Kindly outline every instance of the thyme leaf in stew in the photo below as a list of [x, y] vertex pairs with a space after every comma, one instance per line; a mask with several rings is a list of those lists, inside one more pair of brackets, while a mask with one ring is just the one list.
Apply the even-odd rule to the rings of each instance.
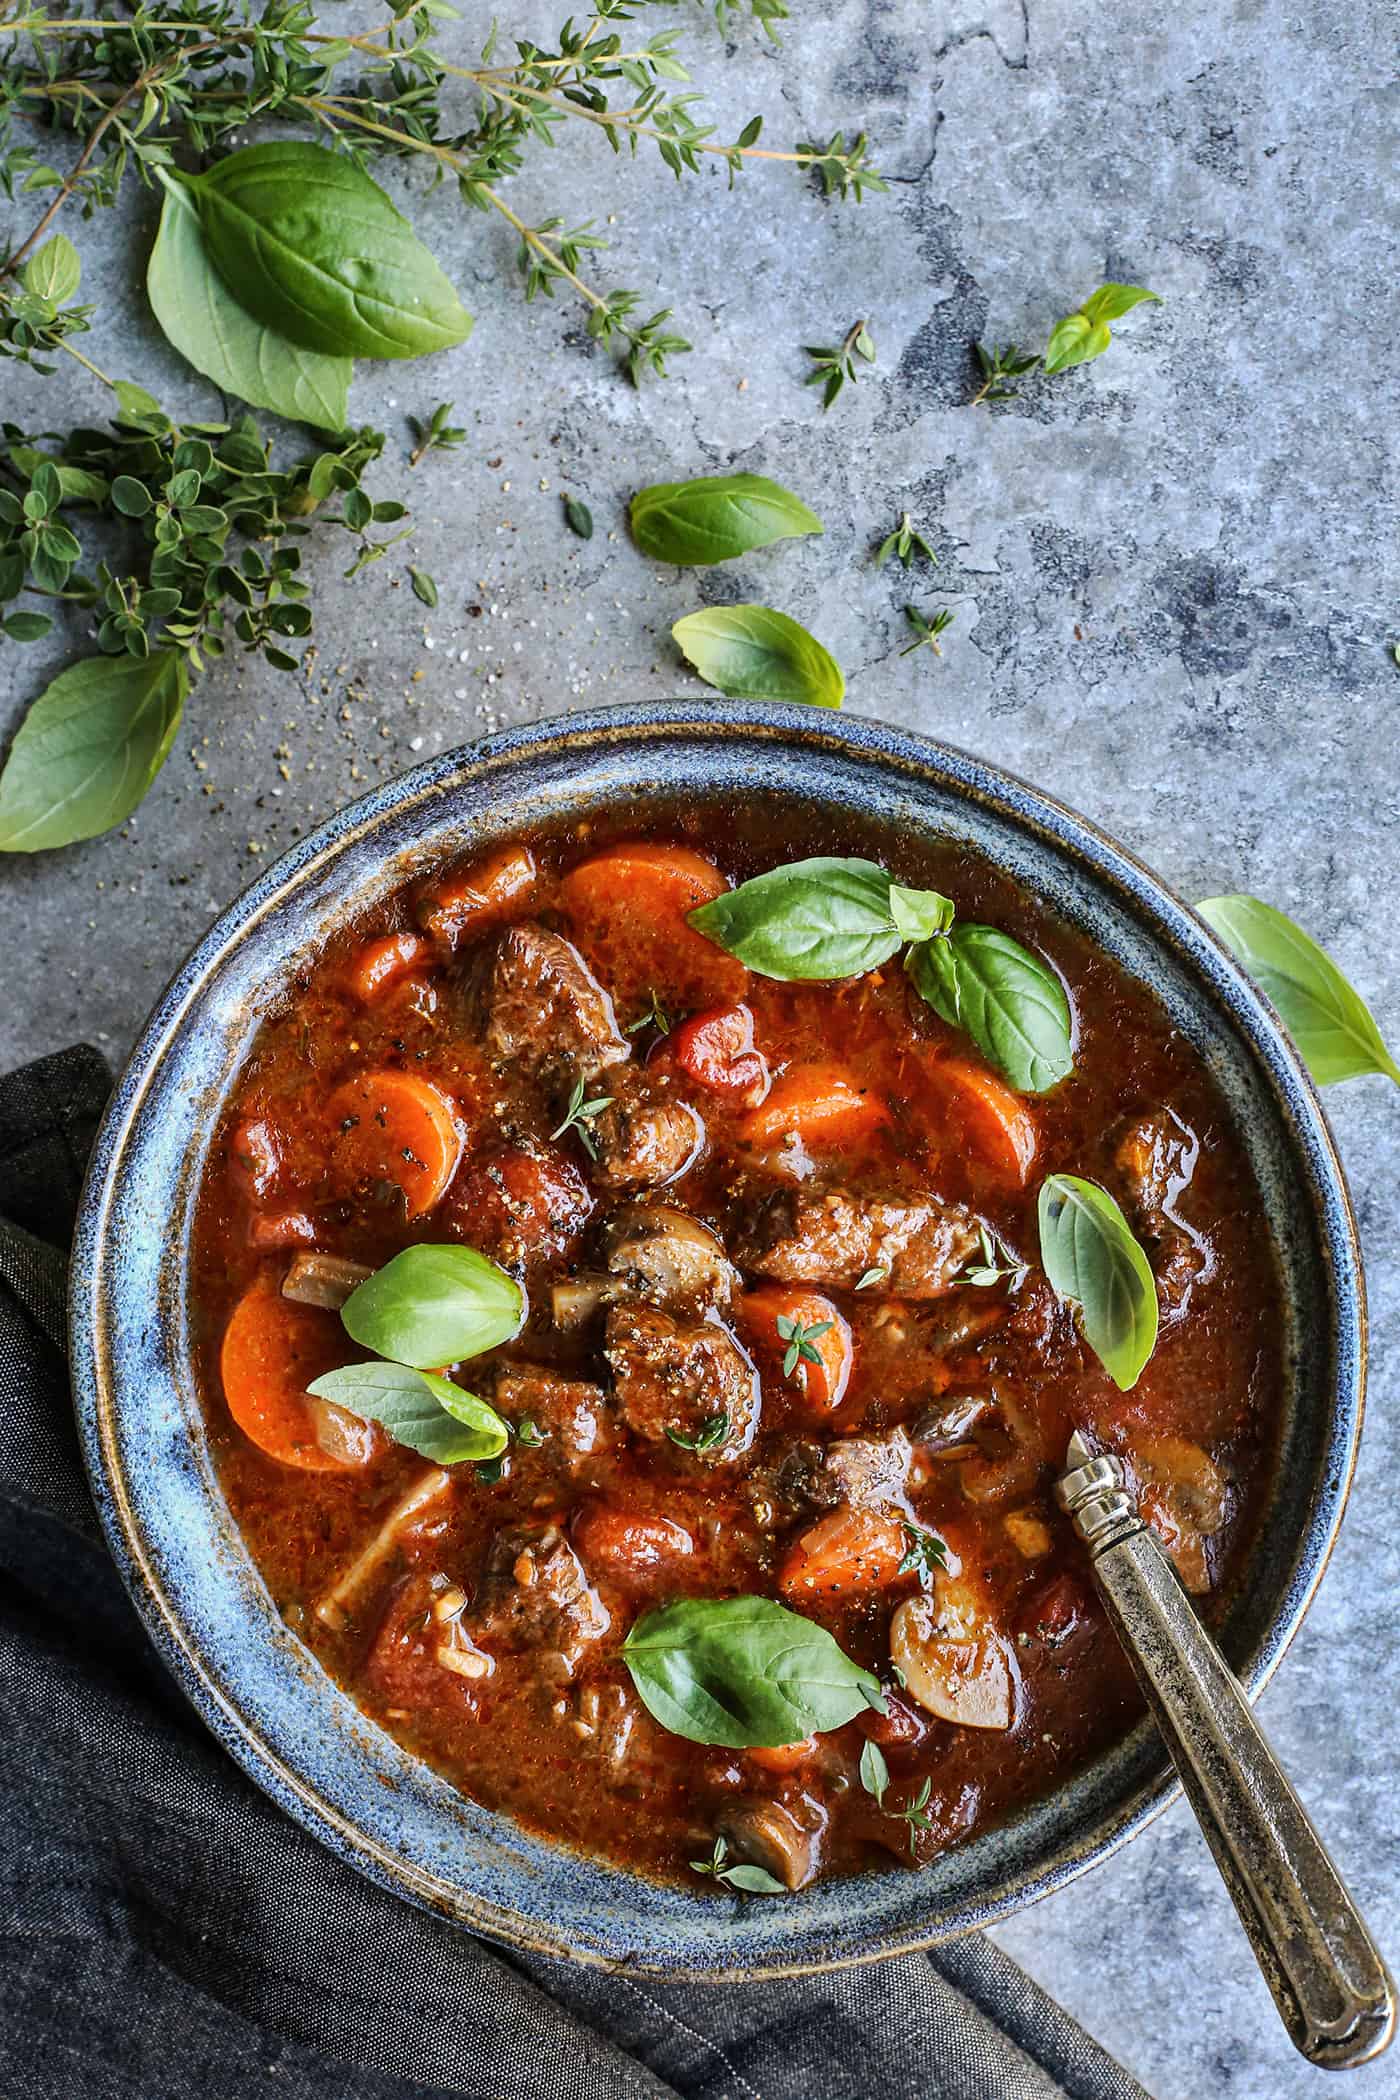
[[585, 1100], [585, 1081], [581, 1078], [574, 1084], [563, 1119], [551, 1133], [551, 1140], [556, 1140], [571, 1129], [575, 1129], [583, 1146], [591, 1158], [597, 1158], [597, 1146], [588, 1124], [612, 1105], [614, 1097], [604, 1095]]
[[897, 1572], [901, 1574], [912, 1573], [918, 1577], [921, 1588], [929, 1589], [935, 1574], [948, 1572], [947, 1544], [939, 1534], [911, 1522], [905, 1522], [902, 1528], [905, 1541], [905, 1551]]
[[827, 980], [860, 975], [887, 962], [910, 936], [902, 925], [930, 924], [944, 914], [951, 921], [952, 906], [936, 892], [901, 889], [897, 917], [890, 877], [875, 862], [863, 859], [819, 856], [781, 866], [729, 890], [688, 914], [689, 924], [759, 974], [782, 981]]
[[1158, 1294], [1151, 1269], [1115, 1200], [1097, 1184], [1075, 1175], [1053, 1174], [1042, 1185], [1038, 1204], [1041, 1253], [1045, 1274], [1058, 1296], [1078, 1307], [1084, 1337], [1120, 1391], [1131, 1390], [1154, 1351], [1158, 1325]]
[[785, 1894], [786, 1885], [762, 1868], [752, 1864], [728, 1862], [728, 1841], [721, 1835], [716, 1837], [712, 1854], [708, 1860], [691, 1860], [690, 1865], [697, 1874], [713, 1879], [746, 1893]]
[[442, 1465], [493, 1458], [504, 1449], [509, 1436], [507, 1425], [486, 1402], [441, 1376], [391, 1361], [350, 1365], [323, 1375], [310, 1384], [306, 1390], [386, 1429], [397, 1442]]
[[1363, 999], [1320, 945], [1282, 912], [1251, 896], [1242, 894], [1205, 899], [1196, 909], [1232, 951], [1278, 1011], [1316, 1083], [1321, 1086], [1369, 1073], [1380, 1073], [1400, 1085], [1400, 1071]]
[[827, 1630], [767, 1597], [751, 1595], [726, 1599], [686, 1598], [647, 1613], [634, 1624], [621, 1650], [640, 1698], [660, 1726], [691, 1741], [733, 1748], [781, 1746], [846, 1723], [867, 1705], [884, 1711], [878, 1678], [848, 1658]]
[[394, 1362], [426, 1369], [476, 1356], [511, 1340], [523, 1324], [525, 1307], [521, 1288], [507, 1272], [470, 1247], [421, 1243], [404, 1249], [351, 1293], [340, 1315], [353, 1341]]
[[693, 1453], [702, 1454], [723, 1444], [728, 1436], [730, 1427], [730, 1416], [726, 1411], [704, 1418], [693, 1437], [667, 1424], [664, 1435], [676, 1446]]
[[783, 1357], [782, 1370], [784, 1377], [792, 1378], [801, 1362], [822, 1365], [822, 1354], [816, 1346], [817, 1338], [833, 1329], [833, 1320], [824, 1320], [805, 1326], [800, 1320], [780, 1313], [775, 1321], [778, 1336], [787, 1346]]
[[979, 1048], [1017, 1090], [1027, 1092], [1045, 1092], [1073, 1069], [1073, 1021], [1068, 999], [1057, 975], [1016, 940], [992, 927], [967, 922], [954, 927], [946, 937], [920, 942], [906, 956], [906, 968], [918, 992], [944, 1020], [967, 1031]]
[[633, 537], [640, 551], [660, 561], [685, 566], [711, 566], [785, 538], [823, 533], [823, 523], [801, 500], [768, 477], [743, 473], [649, 486], [632, 497], [630, 516]]
[[859, 1762], [859, 1774], [862, 1786], [874, 1799], [878, 1805], [883, 1805], [883, 1799], [890, 1777], [887, 1762], [878, 1744], [867, 1739], [862, 1749]]

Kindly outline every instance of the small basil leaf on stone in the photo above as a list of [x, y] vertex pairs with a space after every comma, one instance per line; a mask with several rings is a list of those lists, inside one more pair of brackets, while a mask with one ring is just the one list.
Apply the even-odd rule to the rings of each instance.
[[1077, 1307], [1084, 1337], [1120, 1391], [1131, 1390], [1154, 1351], [1158, 1326], [1158, 1298], [1152, 1271], [1115, 1200], [1097, 1184], [1077, 1176], [1058, 1173], [1047, 1178], [1040, 1191], [1038, 1209], [1041, 1256], [1045, 1273], [1057, 1295]]
[[1322, 947], [1282, 912], [1249, 895], [1239, 894], [1203, 900], [1196, 908], [1274, 1005], [1318, 1085], [1323, 1086], [1365, 1074], [1380, 1073], [1400, 1085], [1400, 1072], [1367, 1005]]
[[400, 359], [446, 348], [464, 341], [473, 324], [446, 276], [385, 193], [354, 161], [306, 141], [278, 141], [248, 147], [216, 163], [207, 173], [190, 179], [208, 254], [229, 290], [247, 312], [303, 347], [329, 355]]
[[920, 994], [944, 1020], [967, 1031], [984, 1054], [1019, 1091], [1041, 1092], [1056, 1084], [1073, 1069], [1073, 1017], [1059, 977], [1018, 942], [995, 928], [968, 922], [954, 926], [949, 935], [913, 946], [906, 955], [906, 969]]
[[776, 1746], [845, 1724], [868, 1704], [883, 1703], [877, 1678], [847, 1657], [827, 1630], [767, 1597], [743, 1596], [727, 1599], [687, 1598], [652, 1611], [635, 1622], [621, 1650], [636, 1689], [654, 1719], [671, 1732], [692, 1741], [731, 1747]]
[[351, 1294], [340, 1314], [346, 1330], [356, 1342], [382, 1356], [418, 1368], [440, 1366], [476, 1356], [513, 1338], [524, 1320], [524, 1298], [519, 1286], [505, 1271], [471, 1248], [456, 1245], [420, 1244], [402, 1250]]
[[1099, 287], [1077, 311], [1061, 320], [1052, 331], [1043, 360], [1044, 372], [1051, 374], [1091, 360], [1102, 354], [1112, 340], [1109, 324], [1145, 301], [1159, 302], [1159, 296], [1143, 287], [1108, 284]]
[[845, 691], [844, 674], [826, 649], [798, 623], [785, 614], [755, 603], [715, 607], [683, 617], [674, 624], [671, 634], [701, 679], [730, 696], [839, 708]]
[[441, 1376], [391, 1361], [351, 1365], [326, 1374], [312, 1382], [306, 1390], [384, 1428], [395, 1441], [442, 1465], [487, 1460], [505, 1450], [509, 1433], [507, 1425], [485, 1401]]
[[904, 940], [891, 912], [889, 876], [876, 864], [864, 859], [821, 856], [775, 868], [724, 893], [688, 914], [688, 924], [759, 974], [784, 981], [840, 979], [861, 974], [889, 960]]
[[643, 489], [631, 500], [630, 519], [634, 542], [645, 555], [674, 565], [707, 566], [728, 560], [788, 537], [823, 533], [823, 523], [801, 500], [777, 483], [760, 475], [742, 473], [659, 484]]

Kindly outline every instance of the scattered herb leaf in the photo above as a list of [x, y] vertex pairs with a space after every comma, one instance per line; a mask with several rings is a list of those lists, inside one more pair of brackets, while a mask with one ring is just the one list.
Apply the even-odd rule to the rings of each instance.
[[921, 1589], [929, 1590], [937, 1573], [946, 1573], [948, 1569], [947, 1546], [943, 1538], [933, 1531], [907, 1521], [902, 1527], [905, 1543], [905, 1552], [897, 1570], [899, 1574], [912, 1573], [918, 1577]]
[[804, 383], [808, 385], [821, 384], [823, 388], [822, 401], [823, 411], [829, 410], [839, 396], [846, 381], [857, 382], [859, 374], [858, 360], [868, 365], [875, 363], [877, 352], [866, 321], [862, 319], [853, 324], [838, 347], [807, 347], [804, 354], [814, 362], [814, 370], [808, 374]]
[[486, 1402], [442, 1376], [394, 1361], [349, 1365], [313, 1380], [306, 1390], [386, 1429], [395, 1441], [442, 1465], [492, 1459], [505, 1450], [509, 1427]]
[[756, 603], [715, 607], [683, 617], [673, 624], [672, 634], [682, 652], [702, 680], [730, 696], [840, 708], [845, 689], [844, 676], [834, 659], [814, 637], [787, 615]]
[[524, 1319], [524, 1299], [518, 1283], [504, 1270], [473, 1249], [459, 1245], [421, 1243], [403, 1249], [353, 1291], [341, 1311], [341, 1320], [352, 1339], [386, 1359], [425, 1370], [471, 1358], [514, 1338]]
[[728, 1847], [726, 1839], [721, 1835], [715, 1838], [713, 1851], [709, 1860], [694, 1860], [689, 1863], [697, 1874], [717, 1880], [744, 1893], [771, 1894], [787, 1894], [785, 1884], [760, 1867], [744, 1863], [728, 1863]]
[[570, 530], [584, 541], [593, 537], [594, 523], [590, 509], [582, 500], [566, 493], [562, 498], [565, 520]]
[[936, 655], [942, 654], [938, 638], [950, 625], [955, 617], [955, 608], [940, 608], [927, 617], [910, 603], [904, 607], [904, 614], [907, 622], [915, 632], [915, 639], [900, 650], [899, 655], [905, 656], [924, 646], [929, 646]]
[[551, 1134], [551, 1138], [556, 1140], [571, 1129], [576, 1130], [580, 1140], [589, 1156], [597, 1159], [597, 1144], [588, 1125], [612, 1105], [613, 1096], [599, 1096], [585, 1100], [585, 1081], [579, 1078], [574, 1084], [563, 1120]]
[[875, 557], [876, 566], [882, 566], [892, 554], [897, 555], [904, 568], [909, 568], [916, 554], [920, 555], [935, 566], [938, 560], [931, 546], [915, 528], [910, 513], [904, 511], [900, 522], [881, 543]]
[[1368, 1073], [1380, 1073], [1400, 1085], [1400, 1069], [1367, 1005], [1324, 949], [1284, 913], [1247, 894], [1207, 898], [1196, 909], [1236, 956], [1279, 1013], [1316, 1083], [1322, 1087]]
[[723, 1444], [729, 1433], [730, 1419], [728, 1413], [722, 1412], [705, 1418], [693, 1437], [667, 1426], [665, 1433], [668, 1439], [681, 1449], [698, 1454], [707, 1452]]
[[887, 1762], [879, 1745], [870, 1739], [866, 1739], [862, 1749], [859, 1762], [859, 1776], [864, 1790], [873, 1797], [878, 1805], [882, 1805], [890, 1777]]
[[823, 533], [823, 523], [801, 500], [777, 483], [760, 475], [744, 473], [653, 485], [638, 492], [629, 507], [632, 536], [640, 551], [656, 560], [683, 566], [711, 566], [789, 537]]
[[415, 437], [415, 448], [409, 456], [409, 467], [416, 467], [426, 454], [435, 450], [450, 451], [459, 448], [466, 440], [467, 432], [464, 427], [451, 425], [448, 420], [453, 411], [454, 403], [445, 401], [435, 406], [425, 423], [409, 415], [408, 420]]
[[1076, 311], [1059, 322], [1051, 333], [1043, 359], [1044, 371], [1050, 375], [1096, 358], [1108, 348], [1111, 340], [1109, 323], [1120, 318], [1142, 302], [1160, 303], [1158, 295], [1142, 287], [1107, 283], [1099, 287]]
[[1054, 1085], [1073, 1069], [1073, 1018], [1062, 983], [1046, 964], [1009, 936], [990, 926], [959, 922], [946, 937], [921, 943], [908, 950], [904, 964], [918, 992], [947, 1023], [966, 1029], [983, 1053], [1019, 1091], [1042, 1092]]
[[439, 600], [438, 590], [435, 580], [429, 573], [418, 567], [411, 566], [408, 571], [415, 597], [427, 607], [437, 607]]
[[1038, 1205], [1041, 1258], [1046, 1276], [1058, 1296], [1078, 1308], [1084, 1338], [1121, 1391], [1134, 1387], [1155, 1347], [1158, 1325], [1158, 1298], [1152, 1271], [1115, 1200], [1100, 1186], [1079, 1176], [1055, 1173], [1042, 1184]]
[[1032, 353], [1023, 353], [1014, 342], [1003, 346], [985, 345], [979, 342], [973, 347], [982, 376], [982, 383], [970, 402], [971, 406], [1014, 398], [1020, 392], [1020, 381], [1040, 365], [1039, 355]]

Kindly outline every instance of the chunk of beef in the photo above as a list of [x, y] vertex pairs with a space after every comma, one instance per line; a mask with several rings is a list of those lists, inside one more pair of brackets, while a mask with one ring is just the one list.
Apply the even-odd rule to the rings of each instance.
[[593, 1210], [593, 1197], [581, 1174], [560, 1151], [540, 1145], [497, 1143], [470, 1157], [452, 1180], [439, 1213], [449, 1232], [512, 1269], [567, 1255]]
[[619, 1030], [611, 999], [571, 943], [537, 924], [528, 923], [510, 928], [495, 945], [472, 980], [473, 999], [484, 1015], [486, 1048], [494, 1064], [539, 1080], [551, 1094], [565, 1093], [579, 1080], [588, 1083], [607, 1069], [630, 1059], [630, 1047]]
[[778, 1503], [784, 1511], [804, 1515], [812, 1511], [834, 1509], [841, 1500], [841, 1488], [835, 1476], [827, 1468], [825, 1446], [809, 1439], [802, 1439], [790, 1445], [772, 1465], [760, 1470], [757, 1480], [761, 1492]]
[[1165, 1109], [1137, 1119], [1121, 1134], [1115, 1152], [1115, 1166], [1124, 1187], [1128, 1213], [1153, 1268], [1163, 1312], [1169, 1319], [1185, 1312], [1193, 1286], [1213, 1266], [1209, 1245], [1179, 1216], [1176, 1205], [1189, 1186], [1199, 1154], [1199, 1141], [1194, 1131], [1172, 1110]]
[[740, 1265], [784, 1282], [810, 1283], [851, 1290], [873, 1271], [876, 1280], [865, 1289], [916, 1299], [935, 1298], [951, 1288], [980, 1244], [978, 1223], [964, 1207], [931, 1196], [913, 1197], [897, 1193], [862, 1195], [846, 1189], [779, 1186], [767, 1192], [747, 1209], [734, 1245]]
[[695, 1457], [705, 1464], [728, 1463], [751, 1446], [761, 1405], [757, 1370], [733, 1334], [715, 1317], [688, 1321], [643, 1304], [617, 1304], [609, 1310], [605, 1350], [614, 1373], [616, 1402], [623, 1418], [634, 1433], [652, 1442], [685, 1439], [685, 1448], [696, 1444]]
[[608, 1218], [603, 1232], [608, 1270], [637, 1295], [672, 1309], [700, 1310], [729, 1304], [737, 1284], [737, 1274], [716, 1234], [698, 1219], [673, 1206], [653, 1203], [628, 1205]]
[[675, 1181], [694, 1164], [705, 1142], [705, 1125], [697, 1109], [668, 1084], [632, 1068], [610, 1073], [602, 1090], [610, 1105], [590, 1120], [589, 1133], [596, 1151], [598, 1176], [609, 1186], [618, 1190], [658, 1188]]
[[542, 1365], [508, 1365], [497, 1371], [492, 1397], [494, 1406], [518, 1427], [523, 1421], [531, 1422], [544, 1439], [540, 1452], [572, 1473], [617, 1442], [615, 1426], [603, 1390], [589, 1382], [564, 1378]]
[[881, 1509], [903, 1504], [912, 1454], [911, 1442], [902, 1429], [896, 1428], [880, 1436], [854, 1436], [833, 1441], [826, 1450], [826, 1469], [839, 1488], [839, 1500], [854, 1508]]
[[479, 1597], [471, 1621], [474, 1636], [488, 1652], [493, 1644], [538, 1650], [541, 1674], [563, 1684], [571, 1679], [583, 1654], [610, 1629], [611, 1615], [588, 1580], [580, 1560], [556, 1525], [511, 1528], [499, 1532], [488, 1547]]
[[410, 1575], [392, 1591], [365, 1661], [366, 1680], [388, 1707], [475, 1716], [478, 1693], [495, 1671], [492, 1658], [476, 1648], [460, 1622], [466, 1594], [442, 1574], [431, 1576], [421, 1572]]

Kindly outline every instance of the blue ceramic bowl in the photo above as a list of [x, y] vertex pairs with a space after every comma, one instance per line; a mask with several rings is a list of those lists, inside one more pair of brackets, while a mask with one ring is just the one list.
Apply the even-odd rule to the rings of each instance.
[[1253, 1163], [1274, 1237], [1288, 1324], [1279, 1454], [1256, 1550], [1227, 1607], [1222, 1645], [1253, 1695], [1264, 1685], [1298, 1624], [1327, 1559], [1350, 1481], [1363, 1404], [1364, 1310], [1357, 1244], [1344, 1181], [1316, 1095], [1271, 1011], [1203, 924], [1127, 853], [1047, 796], [962, 754], [884, 725], [802, 709], [706, 701], [610, 709], [546, 722], [437, 759], [354, 804], [274, 865], [210, 930], [161, 999], [118, 1086], [95, 1150], [76, 1240], [71, 1328], [78, 1412], [90, 1476], [114, 1554], [155, 1642], [219, 1739], [260, 1785], [339, 1855], [412, 1900], [511, 1944], [644, 1973], [748, 1978], [871, 1959], [919, 1947], [999, 1918], [1083, 1872], [1140, 1829], [1172, 1792], [1167, 1759], [1149, 1724], [1052, 1794], [918, 1874], [880, 1870], [764, 1904], [661, 1886], [549, 1845], [468, 1801], [365, 1718], [283, 1624], [232, 1520], [207, 1452], [192, 1367], [186, 1281], [196, 1191], [211, 1134], [263, 1015], [336, 924], [441, 858], [542, 821], [679, 794], [701, 799], [782, 792], [814, 809], [851, 809], [980, 847], [1153, 988], [1216, 1076]]

